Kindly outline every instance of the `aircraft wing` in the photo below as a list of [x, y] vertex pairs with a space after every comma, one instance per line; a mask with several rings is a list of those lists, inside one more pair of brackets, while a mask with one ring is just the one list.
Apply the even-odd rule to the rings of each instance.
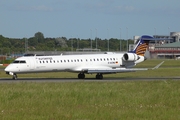
[[131, 72], [134, 72], [140, 70], [149, 70], [145, 68], [131, 69], [123, 68], [109, 69], [102, 69], [98, 68], [100, 69], [90, 69], [86, 70], [86, 72], [91, 74], [92, 73], [101, 73], [105, 74], [116, 73]]
[[105, 74], [118, 73], [129, 72], [142, 71], [142, 70], [145, 71], [143, 70], [153, 69], [151, 70], [158, 69], [164, 62], [163, 60], [162, 62], [155, 66], [156, 67], [150, 68], [97, 68], [83, 69], [83, 71], [90, 74], [93, 73], [100, 73]]

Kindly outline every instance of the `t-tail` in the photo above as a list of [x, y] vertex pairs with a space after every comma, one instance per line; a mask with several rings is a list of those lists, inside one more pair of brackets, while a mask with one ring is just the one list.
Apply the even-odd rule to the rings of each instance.
[[153, 37], [145, 35], [144, 35], [142, 36], [141, 36], [139, 40], [137, 42], [136, 46], [133, 51], [129, 51], [129, 52], [124, 54], [123, 57], [123, 61], [128, 62], [133, 62], [133, 63], [132, 67], [133, 66], [135, 62], [135, 64], [145, 61], [143, 60], [146, 60], [145, 53], [148, 48], [149, 44], [149, 41], [153, 40], [157, 40], [153, 38]]
[[136, 45], [136, 46], [133, 51], [130, 52], [133, 53], [134, 53], [141, 56], [144, 56], [147, 49], [149, 45], [149, 41], [154, 39], [153, 38], [153, 37], [145, 35], [141, 36], [137, 44]]

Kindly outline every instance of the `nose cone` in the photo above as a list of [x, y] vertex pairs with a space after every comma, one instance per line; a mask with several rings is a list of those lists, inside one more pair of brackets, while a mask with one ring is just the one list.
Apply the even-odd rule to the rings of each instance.
[[4, 70], [5, 72], [9, 71], [9, 70], [7, 66]]
[[4, 70], [5, 72], [9, 72], [11, 69], [10, 65], [8, 65]]

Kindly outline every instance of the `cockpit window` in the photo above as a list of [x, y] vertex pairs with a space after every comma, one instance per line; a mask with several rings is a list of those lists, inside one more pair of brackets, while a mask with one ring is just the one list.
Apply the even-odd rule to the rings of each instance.
[[20, 63], [26, 63], [26, 61], [20, 61]]
[[12, 63], [19, 63], [21, 61], [15, 61]]
[[13, 63], [17, 64], [18, 63], [22, 64], [27, 62], [24, 60], [15, 60]]

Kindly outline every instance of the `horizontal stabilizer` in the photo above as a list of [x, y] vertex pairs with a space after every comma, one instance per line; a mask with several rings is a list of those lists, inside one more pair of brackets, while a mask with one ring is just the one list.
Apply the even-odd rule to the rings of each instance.
[[165, 40], [171, 40], [167, 38], [140, 38], [143, 40], [152, 41]]

